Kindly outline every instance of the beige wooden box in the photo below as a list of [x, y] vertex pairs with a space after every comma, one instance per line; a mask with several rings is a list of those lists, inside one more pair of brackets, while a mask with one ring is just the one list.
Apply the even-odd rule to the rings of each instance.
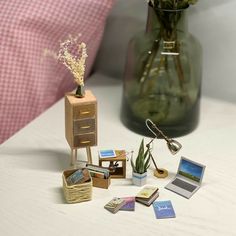
[[63, 183], [63, 189], [65, 198], [68, 204], [69, 203], [77, 203], [91, 200], [92, 198], [92, 181], [91, 177], [90, 180], [91, 181], [80, 184], [70, 185], [67, 184], [66, 178], [69, 176], [78, 169], [75, 169], [71, 170], [65, 170], [62, 175]]
[[104, 179], [93, 177], [92, 176], [93, 187], [104, 188], [104, 189], [108, 189], [108, 188], [110, 184], [111, 180], [110, 176], [108, 179]]

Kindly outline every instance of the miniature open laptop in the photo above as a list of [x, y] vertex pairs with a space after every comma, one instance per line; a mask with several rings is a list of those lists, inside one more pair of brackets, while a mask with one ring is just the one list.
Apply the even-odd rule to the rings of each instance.
[[177, 173], [175, 177], [165, 188], [170, 190], [187, 198], [189, 198], [200, 188], [205, 168], [205, 166], [190, 160], [184, 157], [181, 157]]

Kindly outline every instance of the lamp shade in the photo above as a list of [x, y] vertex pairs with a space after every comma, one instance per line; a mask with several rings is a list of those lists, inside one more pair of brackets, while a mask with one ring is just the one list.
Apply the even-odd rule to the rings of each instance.
[[182, 145], [178, 142], [176, 140], [170, 139], [167, 141], [167, 144], [168, 148], [173, 155], [177, 153], [182, 147]]

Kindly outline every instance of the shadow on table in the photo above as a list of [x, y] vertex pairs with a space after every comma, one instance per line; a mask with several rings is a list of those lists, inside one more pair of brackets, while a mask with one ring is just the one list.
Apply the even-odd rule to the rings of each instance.
[[56, 187], [51, 189], [54, 195], [56, 196], [54, 197], [55, 199], [54, 203], [59, 204], [67, 204], [67, 203], [64, 197], [63, 188], [61, 187]]
[[37, 170], [53, 171], [54, 172], [62, 171], [70, 168], [70, 155], [68, 151], [60, 149], [46, 149], [26, 148], [16, 147], [18, 148], [14, 148], [3, 150], [2, 148], [1, 153], [4, 157], [9, 158], [9, 165], [16, 166], [19, 168], [23, 168]]

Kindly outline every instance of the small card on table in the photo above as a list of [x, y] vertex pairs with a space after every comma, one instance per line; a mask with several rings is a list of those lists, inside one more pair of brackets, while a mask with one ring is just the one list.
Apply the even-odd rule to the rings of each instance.
[[157, 201], [153, 202], [153, 206], [156, 218], [158, 219], [169, 218], [174, 218], [176, 217], [175, 212], [173, 208], [172, 204], [170, 200], [166, 201]]

